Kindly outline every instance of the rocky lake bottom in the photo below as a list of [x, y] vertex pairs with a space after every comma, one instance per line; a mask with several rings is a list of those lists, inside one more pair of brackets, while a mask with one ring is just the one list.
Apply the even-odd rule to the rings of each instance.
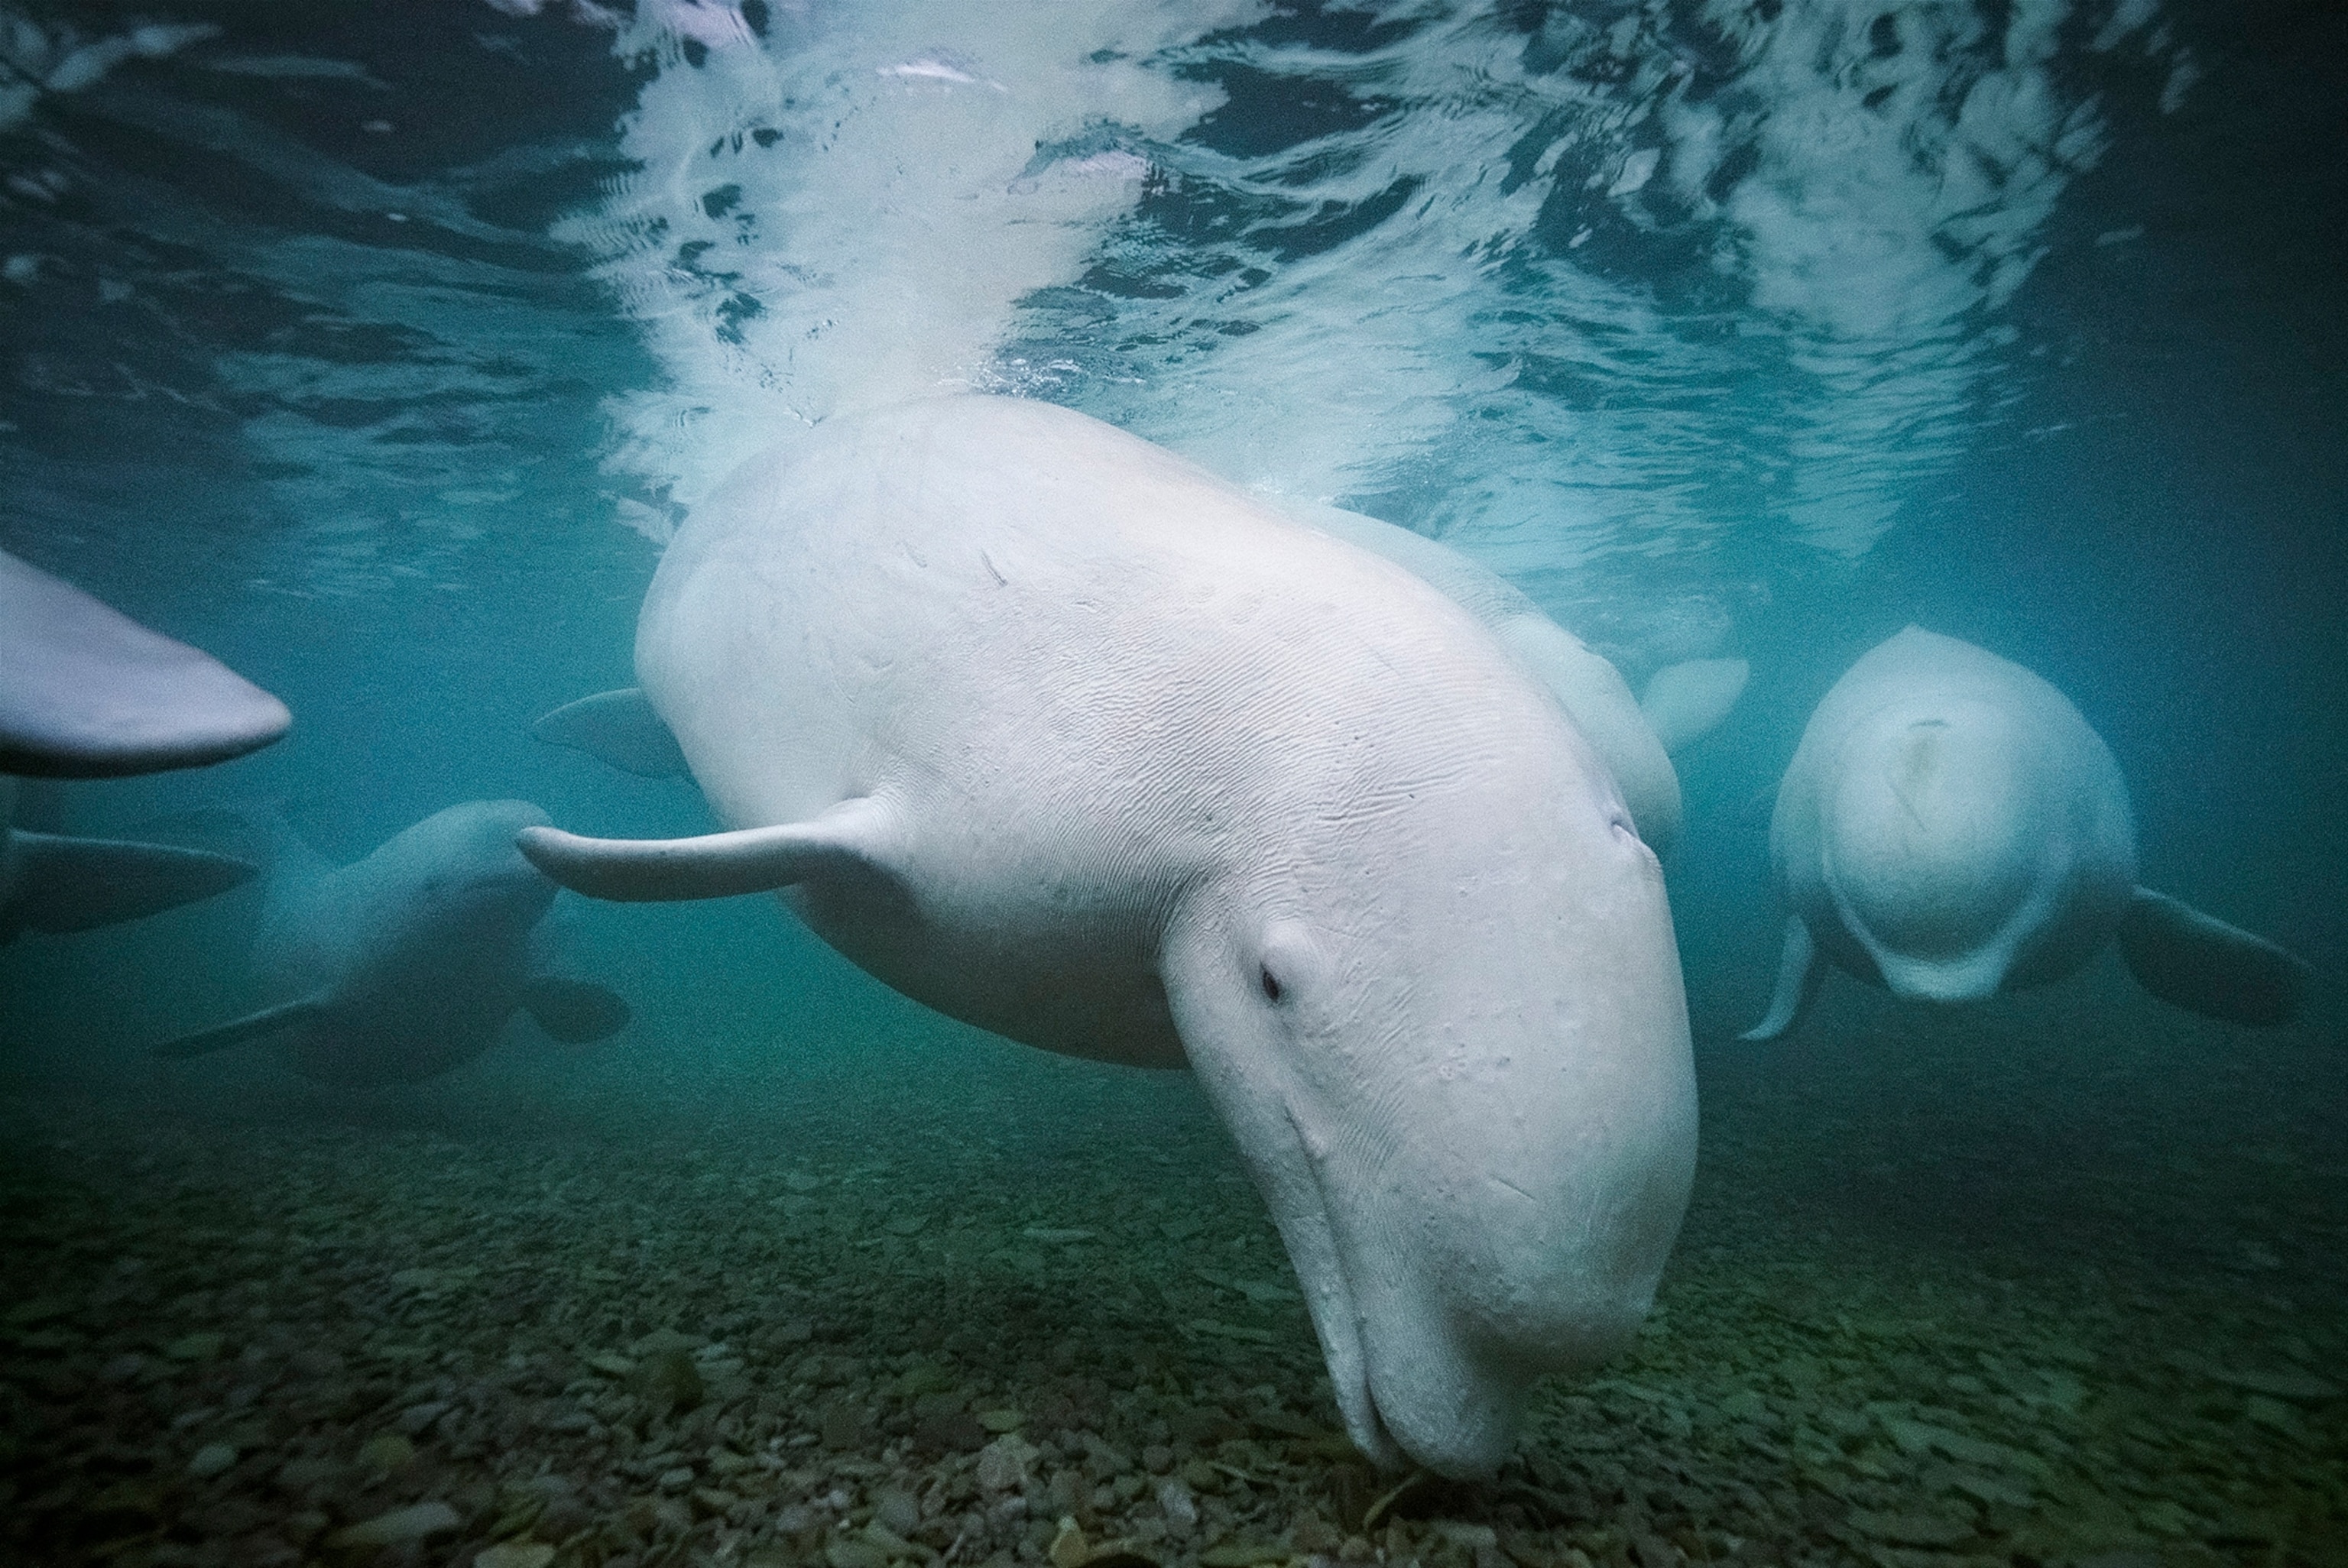
[[201, 1098], [171, 1082], [5, 1086], [0, 1115], [0, 1558], [29, 1563], [475, 1565], [1167, 1568], [1576, 1568], [1716, 1563], [2139, 1568], [2348, 1563], [2348, 1050], [2309, 1030], [2257, 1035], [2142, 1008], [2101, 1022], [2048, 1003], [1933, 1014], [1848, 988], [1788, 1046], [1702, 1045], [1704, 1143], [1695, 1199], [1653, 1317], [1632, 1352], [1588, 1383], [1543, 1387], [1513, 1463], [1482, 1485], [1373, 1472], [1345, 1443], [1287, 1261], [1219, 1125], [1186, 1079], [1097, 1068], [993, 1046], [620, 1099], [621, 1067], [573, 1092], [529, 1091], [513, 1064], [376, 1102], [281, 1090]]

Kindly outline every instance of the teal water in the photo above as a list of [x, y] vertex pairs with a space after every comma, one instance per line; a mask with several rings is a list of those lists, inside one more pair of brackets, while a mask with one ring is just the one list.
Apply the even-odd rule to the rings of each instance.
[[[1280, 1285], [1286, 1266], [1209, 1112], [1184, 1081], [1040, 1060], [897, 998], [760, 899], [638, 910], [563, 899], [553, 923], [565, 966], [624, 995], [634, 1021], [602, 1047], [557, 1048], [527, 1026], [457, 1073], [387, 1095], [319, 1089], [263, 1051], [159, 1070], [147, 1047], [241, 1009], [256, 888], [124, 927], [0, 948], [0, 1068], [10, 1086], [11, 1298], [72, 1305], [11, 1320], [6, 1417], [25, 1560], [298, 1561], [374, 1508], [444, 1500], [462, 1520], [387, 1556], [473, 1562], [532, 1474], [567, 1475], [586, 1501], [530, 1537], [583, 1563], [860, 1557], [846, 1521], [917, 1468], [909, 1364], [939, 1362], [969, 1411], [1038, 1404], [1055, 1378], [1097, 1382], [1066, 1468], [1105, 1468], [1066, 1511], [1038, 1460], [1031, 1521], [927, 1542], [956, 1562], [1046, 1555], [1062, 1512], [1169, 1565], [1219, 1550], [1488, 1567], [1591, 1560], [2336, 1562], [2348, 1466], [2338, 1394], [2260, 1390], [2258, 1378], [2339, 1381], [2340, 1090], [2348, 408], [2341, 23], [2325, 6], [2168, 4], [927, 4], [113, 5], [0, 10], [0, 546], [225, 660], [293, 707], [290, 739], [222, 768], [28, 793], [24, 825], [115, 835], [200, 806], [277, 815], [338, 862], [455, 801], [521, 796], [569, 826], [650, 836], [712, 825], [688, 784], [625, 778], [529, 738], [538, 714], [628, 679], [636, 604], [676, 521], [772, 432], [942, 383], [1058, 401], [1165, 445], [1272, 499], [1337, 502], [1439, 538], [1505, 576], [1632, 680], [1687, 658], [1744, 657], [1754, 678], [1725, 723], [1677, 759], [1688, 821], [1668, 874], [1704, 1095], [1704, 1160], [1662, 1320], [1611, 1390], [1556, 1395], [1502, 1491], [1393, 1504], [1399, 1538], [1365, 1527], [1351, 1462], [1276, 1426], [1219, 1438], [1210, 1410], [1334, 1425], [1302, 1313], [1197, 1276]], [[2059, 987], [1946, 1015], [1838, 979], [1784, 1050], [1734, 1044], [1766, 1002], [1778, 942], [1766, 856], [1770, 795], [1812, 706], [1855, 657], [1910, 621], [1979, 643], [2045, 675], [2108, 741], [2131, 787], [2145, 879], [2292, 948], [2317, 976], [2301, 1021], [2259, 1032], [2159, 1009], [2107, 956]], [[659, 1328], [749, 1346], [736, 1401], [598, 1422], [611, 1441], [517, 1426], [424, 1431], [416, 1469], [278, 1484], [284, 1466], [395, 1431], [431, 1358], [479, 1382], [509, 1354], [544, 1358], [542, 1401]], [[669, 1296], [669, 1265], [549, 1263], [541, 1338], [510, 1352], [378, 1301], [341, 1327], [332, 1293], [449, 1258], [468, 1224], [582, 1170], [613, 1184], [544, 1220], [550, 1245], [602, 1248], [622, 1209], [654, 1252], [747, 1246], [761, 1261]], [[699, 1509], [638, 1460], [808, 1437], [838, 1470]], [[1167, 1533], [1159, 1486], [1193, 1460], [1256, 1474], [1218, 1520]], [[1916, 1423], [2034, 1455], [2049, 1474], [1933, 1447]], [[957, 1312], [878, 1312], [879, 1280], [910, 1301], [973, 1292]], [[205, 1276], [127, 1292], [119, 1257]], [[233, 1439], [236, 1469], [191, 1479], [198, 1449]], [[754, 1194], [735, 1209], [677, 1196], [698, 1180]], [[360, 1206], [296, 1224], [319, 1183]], [[438, 1138], [468, 1196], [431, 1197]], [[343, 1371], [282, 1370], [328, 1338]], [[834, 1383], [808, 1348], [869, 1364]], [[168, 1347], [224, 1332], [218, 1362]], [[1246, 1263], [1190, 1262], [1194, 1234]]]

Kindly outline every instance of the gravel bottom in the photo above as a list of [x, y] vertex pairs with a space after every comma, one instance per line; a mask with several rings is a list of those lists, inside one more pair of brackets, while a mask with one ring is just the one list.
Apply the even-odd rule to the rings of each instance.
[[1399, 1568], [1567, 1568], [1716, 1563], [2154, 1565], [2348, 1563], [2348, 1183], [2341, 1050], [2307, 1035], [2252, 1037], [2150, 1014], [2127, 1042], [2082, 1050], [2076, 1029], [2045, 1012], [1916, 1013], [1862, 999], [1785, 1050], [1710, 1049], [1700, 1189], [1653, 1320], [1634, 1350], [1591, 1383], [1542, 1389], [1515, 1463], [1483, 1486], [1374, 1473], [1345, 1443], [1285, 1257], [1220, 1130], [1189, 1083], [1002, 1050], [711, 1091], [630, 1114], [483, 1110], [482, 1081], [363, 1113], [315, 1100], [211, 1107], [129, 1089], [96, 1096], [20, 1085], [0, 1097], [0, 1555], [37, 1563], [812, 1564], [1212, 1568], [1371, 1563]]

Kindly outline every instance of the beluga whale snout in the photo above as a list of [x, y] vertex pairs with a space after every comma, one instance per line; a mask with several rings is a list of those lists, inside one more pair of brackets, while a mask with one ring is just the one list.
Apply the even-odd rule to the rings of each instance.
[[[589, 839], [534, 825], [520, 846], [555, 881], [604, 898], [694, 898], [776, 889], [818, 934], [874, 976], [939, 1010], [1033, 1046], [1114, 1062], [1194, 1069], [1235, 1139], [1297, 1268], [1350, 1434], [1371, 1458], [1479, 1476], [1506, 1459], [1530, 1379], [1595, 1364], [1621, 1346], [1645, 1312], [1688, 1197], [1696, 1127], [1683, 983], [1659, 870], [1602, 759], [1547, 689], [1469, 612], [1393, 562], [1282, 517], [1169, 453], [1069, 410], [1023, 400], [962, 395], [829, 420], [744, 467], [691, 515], [663, 559], [638, 624], [641, 692], [729, 831], [675, 842]], [[574, 724], [644, 733], [642, 715], [580, 713]]]
[[1777, 987], [1766, 1016], [1742, 1038], [1772, 1040], [1791, 1027], [1818, 990], [1820, 958], [1903, 997], [1955, 1004], [2069, 976], [2115, 938], [2137, 981], [2161, 999], [2215, 1018], [2256, 1024], [2281, 1023], [2298, 1012], [2308, 966], [2275, 945], [2137, 884], [2136, 832], [2125, 782], [2108, 749], [2066, 697], [2028, 670], [1960, 641], [1910, 627], [1864, 655], [1828, 692], [1809, 721], [1779, 789], [1770, 835], [1774, 881], [1787, 914]]

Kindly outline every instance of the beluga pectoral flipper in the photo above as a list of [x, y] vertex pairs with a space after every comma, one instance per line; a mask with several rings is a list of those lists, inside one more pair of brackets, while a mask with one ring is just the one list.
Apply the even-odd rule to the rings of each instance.
[[884, 983], [949, 1015], [1036, 1047], [1134, 1065], [1194, 1068], [1241, 1150], [1297, 1269], [1349, 1433], [1377, 1462], [1488, 1475], [1509, 1456], [1526, 1395], [1542, 1372], [1590, 1368], [1624, 1344], [1646, 1311], [1690, 1190], [1696, 1128], [1682, 979], [1659, 867], [1600, 748], [1492, 629], [1407, 568], [1277, 513], [1167, 452], [1067, 409], [1021, 399], [961, 395], [829, 418], [753, 460], [694, 510], [666, 550], [638, 621], [636, 673], [727, 834], [634, 846], [526, 830], [524, 852], [569, 886], [629, 899], [727, 895], [773, 886], [821, 938]]
[[572, 702], [541, 717], [531, 726], [532, 736], [543, 743], [581, 751], [617, 769], [644, 777], [677, 777], [689, 772], [674, 736], [652, 707], [640, 688], [629, 687], [602, 692]]
[[2132, 974], [2156, 997], [2209, 1017], [2256, 1025], [2288, 1022], [2302, 1006], [2310, 967], [2278, 946], [2137, 885], [2134, 825], [2126, 786], [2109, 750], [2068, 700], [2036, 674], [1968, 643], [1910, 627], [1863, 656], [1828, 692], [1809, 721], [1779, 789], [1770, 835], [1774, 885], [1788, 915], [1776, 993], [1766, 1017], [1742, 1038], [1773, 1040], [1791, 1028], [1818, 989], [1821, 959], [1906, 997], [1957, 1003], [2064, 979], [2116, 938]]
[[777, 891], [824, 875], [870, 866], [886, 817], [885, 808], [870, 799], [857, 799], [835, 807], [812, 822], [746, 829], [673, 840], [621, 840], [582, 837], [543, 825], [525, 827], [516, 840], [523, 855], [552, 881], [592, 897], [625, 902], [698, 900]]

